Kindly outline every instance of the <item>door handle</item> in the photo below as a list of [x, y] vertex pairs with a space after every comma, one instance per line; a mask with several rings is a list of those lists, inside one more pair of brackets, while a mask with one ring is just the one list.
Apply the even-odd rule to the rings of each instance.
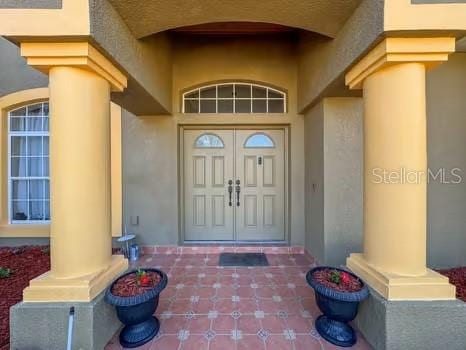
[[240, 193], [241, 189], [240, 184], [240, 180], [236, 180], [236, 191], [237, 201], [236, 205], [239, 206], [240, 206]]
[[229, 205], [231, 208], [232, 204], [232, 196], [233, 188], [232, 184], [233, 186], [233, 181], [231, 180], [229, 180], [228, 183], [229, 202]]

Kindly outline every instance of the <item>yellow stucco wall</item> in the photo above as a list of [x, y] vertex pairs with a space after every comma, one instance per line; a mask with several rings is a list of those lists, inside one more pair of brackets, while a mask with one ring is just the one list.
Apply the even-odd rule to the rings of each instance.
[[0, 8], [0, 34], [6, 36], [37, 36], [55, 36], [59, 35], [64, 36], [84, 36], [90, 33], [89, 1], [83, 0], [62, 0], [62, 9], [21, 9], [20, 3], [17, 8]]
[[393, 31], [402, 31], [414, 30], [418, 31], [427, 30], [466, 30], [466, 5], [463, 0], [456, 3], [453, 1], [438, 1], [430, 3], [426, 2], [422, 4], [416, 4], [409, 0], [390, 0], [384, 2], [384, 30], [388, 32]]

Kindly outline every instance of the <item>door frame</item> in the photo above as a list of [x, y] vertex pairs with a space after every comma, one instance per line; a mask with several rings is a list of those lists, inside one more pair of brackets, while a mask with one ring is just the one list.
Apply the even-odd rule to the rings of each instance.
[[[242, 124], [238, 125], [234, 124], [224, 124], [220, 125], [216, 124], [178, 124], [178, 149], [177, 153], [178, 159], [178, 231], [178, 245], [227, 244], [239, 244], [250, 245], [265, 244], [263, 245], [285, 244], [290, 245], [291, 235], [290, 229], [291, 225], [289, 218], [291, 217], [291, 213], [290, 178], [290, 153], [289, 146], [291, 141], [290, 124], [256, 124], [252, 125]], [[284, 195], [285, 201], [284, 205], [285, 239], [277, 241], [238, 241], [234, 240], [230, 241], [185, 241], [185, 199], [184, 176], [184, 130], [230, 130], [232, 129], [249, 130], [284, 130], [284, 166], [285, 174]]]

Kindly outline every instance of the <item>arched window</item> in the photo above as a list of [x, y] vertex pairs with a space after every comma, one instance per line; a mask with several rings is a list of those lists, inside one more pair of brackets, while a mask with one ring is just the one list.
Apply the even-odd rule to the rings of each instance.
[[270, 137], [265, 134], [261, 133], [256, 133], [247, 138], [244, 145], [245, 148], [274, 148], [275, 146], [274, 142], [273, 141]]
[[255, 84], [241, 83], [223, 83], [221, 84], [209, 85], [189, 91], [183, 94], [183, 113], [286, 113], [286, 95], [281, 91], [268, 87]]
[[29, 105], [8, 112], [8, 151], [9, 157], [8, 176], [9, 198], [9, 217], [11, 223], [27, 223], [48, 222], [50, 218], [49, 175], [49, 105], [46, 101]]
[[224, 148], [224, 144], [220, 137], [214, 134], [202, 134], [196, 139], [195, 146], [197, 148]]

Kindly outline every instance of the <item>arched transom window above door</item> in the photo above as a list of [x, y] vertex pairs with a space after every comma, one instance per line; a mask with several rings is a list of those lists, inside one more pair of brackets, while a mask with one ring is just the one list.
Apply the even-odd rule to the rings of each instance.
[[230, 83], [232, 82], [204, 86], [188, 91], [183, 94], [183, 113], [257, 113], [261, 114], [276, 113], [286, 113], [286, 93], [273, 88], [256, 84], [244, 83]]

